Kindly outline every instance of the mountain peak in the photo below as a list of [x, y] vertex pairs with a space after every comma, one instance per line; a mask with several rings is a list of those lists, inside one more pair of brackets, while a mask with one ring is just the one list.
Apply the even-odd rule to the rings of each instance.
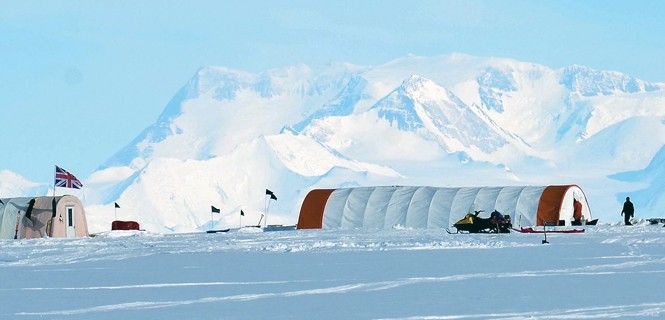
[[371, 109], [377, 111], [379, 117], [388, 120], [391, 124], [395, 123], [401, 131], [417, 131], [424, 129], [423, 133], [433, 138], [449, 152], [468, 151], [476, 156], [480, 154], [477, 150], [485, 152], [493, 152], [508, 142], [497, 132], [496, 125], [482, 118], [451, 91], [426, 78], [419, 75], [411, 75], [394, 91], [374, 105]]
[[396, 123], [400, 130], [411, 131], [424, 127], [423, 122], [416, 108], [416, 102], [418, 98], [428, 94], [434, 88], [438, 87], [435, 83], [421, 76], [415, 75], [411, 75], [403, 81], [401, 85], [387, 96], [376, 103], [372, 108], [378, 112], [379, 117], [386, 119], [391, 123]]
[[426, 91], [439, 90], [444, 89], [438, 85], [431, 80], [424, 77], [420, 75], [414, 74], [404, 80], [400, 86], [399, 89], [408, 95], [418, 92]]
[[397, 90], [401, 94], [416, 102], [425, 104], [434, 102], [441, 103], [445, 101], [449, 104], [458, 107], [465, 108], [466, 106], [455, 94], [446, 88], [425, 77], [418, 75], [412, 75], [405, 79]]
[[432, 81], [420, 75], [416, 74], [412, 74], [402, 82], [402, 87], [406, 87], [423, 86]]
[[229, 100], [235, 98], [235, 94], [239, 89], [244, 88], [254, 81], [255, 75], [245, 72], [224, 67], [212, 66], [206, 66], [199, 69], [189, 83], [190, 93], [194, 93], [196, 96], [208, 94], [212, 94], [217, 100]]

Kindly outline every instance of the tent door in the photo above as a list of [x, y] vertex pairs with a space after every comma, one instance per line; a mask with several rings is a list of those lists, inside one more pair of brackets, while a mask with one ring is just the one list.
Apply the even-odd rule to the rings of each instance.
[[67, 207], [66, 208], [66, 214], [67, 218], [66, 233], [67, 238], [73, 238], [76, 236], [75, 221], [75, 216], [74, 207], [69, 206]]

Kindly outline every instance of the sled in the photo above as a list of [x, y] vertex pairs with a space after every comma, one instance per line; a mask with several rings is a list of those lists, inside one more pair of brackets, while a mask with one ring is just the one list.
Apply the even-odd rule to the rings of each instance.
[[229, 229], [220, 229], [218, 230], [207, 230], [206, 233], [221, 233], [228, 232], [231, 230]]
[[263, 230], [264, 232], [279, 231], [289, 231], [296, 230], [296, 225], [267, 225]]
[[515, 228], [511, 228], [513, 230], [520, 233], [540, 233], [538, 234], [547, 233], [558, 233], [567, 234], [584, 233], [586, 229], [576, 229], [554, 230], [537, 230], [531, 227], [523, 227], [519, 229]]
[[134, 221], [122, 221], [116, 220], [112, 222], [112, 226], [111, 229], [112, 231], [119, 230], [134, 230], [141, 231], [140, 226], [138, 222]]
[[665, 219], [663, 218], [651, 218], [646, 220], [652, 225], [655, 225], [659, 223], [664, 223], [665, 225]]
[[599, 219], [593, 219], [595, 220], [586, 221], [583, 225], [581, 221], [573, 221], [572, 220], [571, 225], [576, 226], [587, 225], [591, 225], [595, 226], [597, 224], [598, 220]]

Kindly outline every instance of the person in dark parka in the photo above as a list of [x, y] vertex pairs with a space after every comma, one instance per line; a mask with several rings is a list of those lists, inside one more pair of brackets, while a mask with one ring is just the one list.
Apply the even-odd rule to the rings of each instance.
[[574, 222], [578, 225], [582, 224], [581, 223], [582, 217], [582, 206], [581, 202], [576, 199], [573, 199], [573, 216]]
[[632, 225], [630, 221], [630, 218], [634, 216], [634, 207], [632, 202], [631, 202], [629, 197], [626, 197], [626, 200], [623, 206], [623, 209], [621, 214], [625, 217], [624, 218], [625, 225]]

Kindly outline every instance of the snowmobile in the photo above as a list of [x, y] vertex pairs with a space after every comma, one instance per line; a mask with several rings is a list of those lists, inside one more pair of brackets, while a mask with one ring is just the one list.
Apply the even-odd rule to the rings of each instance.
[[[504, 215], [495, 210], [491, 213], [489, 218], [482, 218], [478, 215], [485, 211], [481, 210], [479, 211], [474, 211], [474, 214], [469, 213], [463, 218], [456, 222], [453, 226], [456, 230], [456, 233], [509, 233], [512, 226], [510, 215]], [[448, 229], [448, 233], [452, 233]]]

